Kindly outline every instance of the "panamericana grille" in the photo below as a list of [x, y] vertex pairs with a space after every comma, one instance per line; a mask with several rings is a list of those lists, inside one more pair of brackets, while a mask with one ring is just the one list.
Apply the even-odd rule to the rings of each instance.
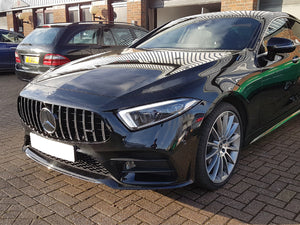
[[[32, 129], [39, 133], [52, 138], [57, 139], [74, 141], [85, 142], [104, 142], [110, 137], [110, 133], [109, 129], [101, 117], [97, 114], [93, 112], [85, 110], [49, 104], [34, 100], [26, 98], [20, 96], [18, 99], [18, 111], [20, 116], [24, 123]], [[50, 134], [44, 131], [42, 124], [40, 120], [40, 112], [42, 108], [48, 108], [54, 115], [56, 119], [56, 128], [54, 133]]]

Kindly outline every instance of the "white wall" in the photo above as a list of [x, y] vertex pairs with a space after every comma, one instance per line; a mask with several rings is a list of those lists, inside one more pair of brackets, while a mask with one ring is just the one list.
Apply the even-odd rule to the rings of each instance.
[[197, 5], [192, 5], [194, 6], [175, 7], [158, 8], [157, 11], [157, 26], [160, 26], [171, 20], [177, 19], [182, 17], [191, 15], [200, 14], [202, 9], [202, 7]]
[[7, 22], [7, 17], [5, 16], [0, 16], [0, 29], [6, 29], [7, 30], [8, 29]]

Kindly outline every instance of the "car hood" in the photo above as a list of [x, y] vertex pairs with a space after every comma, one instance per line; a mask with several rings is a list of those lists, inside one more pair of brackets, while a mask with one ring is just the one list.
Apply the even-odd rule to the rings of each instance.
[[[34, 89], [38, 99], [42, 95], [47, 97], [46, 101], [52, 98], [64, 101], [72, 101], [79, 102], [83, 94], [88, 94], [90, 99], [85, 102], [91, 102], [91, 98], [96, 98], [94, 104], [99, 104], [104, 105], [109, 103], [109, 108], [118, 108], [122, 107], [122, 103], [127, 102], [126, 106], [134, 105], [138, 104], [138, 99], [142, 96], [144, 102], [151, 102], [154, 94], [156, 101], [159, 100], [167, 99], [178, 94], [177, 88], [188, 83], [193, 83], [196, 79], [202, 82], [204, 86], [205, 77], [198, 75], [202, 72], [214, 66], [220, 59], [232, 57], [232, 52], [183, 52], [177, 51], [145, 50], [127, 49], [121, 52], [106, 54], [106, 58], [101, 55], [93, 56], [74, 61], [55, 70], [40, 76], [32, 82], [28, 87], [24, 89], [23, 93], [30, 89]], [[74, 94], [62, 94], [67, 91]], [[48, 93], [41, 93], [44, 89]]]

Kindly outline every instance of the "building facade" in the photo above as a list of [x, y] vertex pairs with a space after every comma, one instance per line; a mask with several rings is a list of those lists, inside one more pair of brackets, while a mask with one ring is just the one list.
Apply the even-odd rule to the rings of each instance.
[[[234, 10], [256, 10], [285, 11], [300, 18], [300, 0], [191, 0], [187, 1], [177, 0], [5, 0], [0, 1], [0, 29], [8, 29], [23, 33], [27, 35], [36, 27], [44, 24], [101, 20], [131, 23], [142, 26], [150, 30], [163, 24], [171, 20], [190, 15], [211, 12]], [[94, 9], [90, 12], [91, 7]]]

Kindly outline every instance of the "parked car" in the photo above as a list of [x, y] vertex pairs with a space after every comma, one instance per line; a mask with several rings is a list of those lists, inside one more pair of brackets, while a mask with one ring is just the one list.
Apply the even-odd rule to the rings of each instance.
[[23, 149], [29, 157], [50, 168], [66, 174], [94, 182], [103, 183], [115, 188], [124, 188], [151, 189], [181, 187], [195, 182], [205, 188], [213, 190], [222, 187], [230, 178], [235, 170], [242, 147], [259, 139], [300, 112], [300, 62], [300, 23], [296, 18], [286, 13], [253, 11], [211, 13], [187, 17], [170, 22], [149, 34], [122, 52], [101, 57], [94, 56], [76, 61], [40, 76], [22, 90], [18, 99], [18, 111], [25, 128], [25, 141]]
[[21, 41], [23, 40], [24, 36], [21, 34], [14, 32], [8, 30], [0, 29], [0, 72], [3, 72], [14, 71], [15, 65], [15, 52], [16, 48]]
[[76, 59], [122, 48], [131, 44], [134, 40], [143, 37], [148, 31], [138, 26], [126, 24], [114, 23], [85, 22], [78, 22], [80, 23], [75, 23], [44, 25], [37, 28], [26, 37], [18, 47], [16, 53], [16, 73], [19, 79], [29, 81], [36, 76], [41, 74], [52, 68], [62, 65]]

